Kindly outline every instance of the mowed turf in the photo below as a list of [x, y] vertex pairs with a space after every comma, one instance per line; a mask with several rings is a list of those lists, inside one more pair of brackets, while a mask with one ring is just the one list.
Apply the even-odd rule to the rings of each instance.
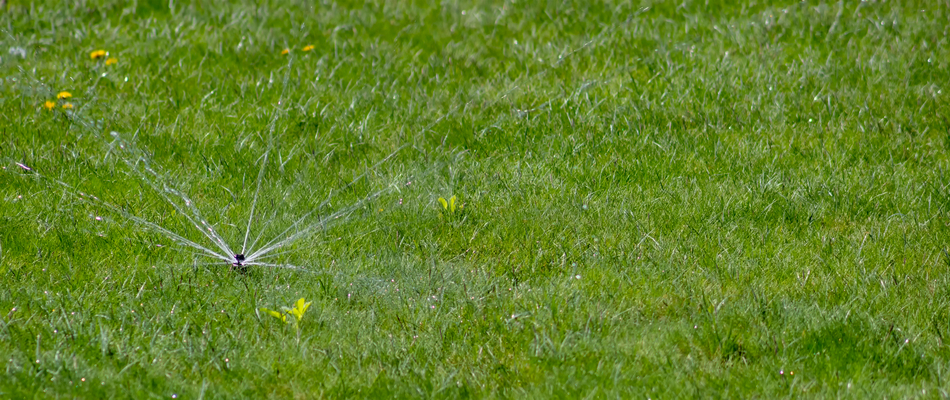
[[[950, 395], [950, 131], [949, 6], [946, 2], [550, 2], [282, 2], [86, 1], [73, 3], [9, 1], [0, 20], [0, 398], [75, 398], [563, 397], [567, 398], [786, 397], [945, 397]], [[307, 270], [255, 267], [243, 273], [129, 217], [141, 218], [207, 247], [215, 246], [161, 196], [180, 201], [180, 190], [234, 249], [260, 236], [260, 243], [309, 230], [270, 261]], [[301, 297], [312, 302], [298, 329], [259, 310], [289, 306]], [[437, 201], [457, 197], [454, 213]]]

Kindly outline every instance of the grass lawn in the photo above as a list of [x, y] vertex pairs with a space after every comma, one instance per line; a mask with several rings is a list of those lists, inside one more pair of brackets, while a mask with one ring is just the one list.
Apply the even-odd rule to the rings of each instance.
[[[409, 398], [950, 397], [950, 70], [950, 3], [943, 1], [779, 2], [681, 1], [553, 2], [541, 6], [525, 1], [216, 2], [95, 0], [74, 2], [9, 0], [0, 20], [0, 398]], [[311, 303], [305, 315], [284, 322], [264, 310], [292, 306], [300, 297]], [[230, 265], [238, 251], [254, 263]]]

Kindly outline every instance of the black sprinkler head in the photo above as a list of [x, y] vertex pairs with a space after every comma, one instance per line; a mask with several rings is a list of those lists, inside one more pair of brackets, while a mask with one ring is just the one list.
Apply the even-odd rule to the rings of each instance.
[[244, 261], [246, 259], [244, 254], [236, 254], [233, 258], [237, 261], [233, 264], [236, 266], [242, 266]]

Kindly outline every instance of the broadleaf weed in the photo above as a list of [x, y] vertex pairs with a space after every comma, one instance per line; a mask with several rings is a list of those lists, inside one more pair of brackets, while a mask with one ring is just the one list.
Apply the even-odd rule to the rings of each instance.
[[[300, 336], [300, 323], [304, 315], [309, 308], [312, 302], [306, 302], [305, 298], [301, 298], [296, 301], [292, 307], [282, 306], [280, 311], [273, 310], [263, 307], [260, 308], [260, 310], [285, 323], [293, 323], [296, 335], [296, 340], [299, 344]], [[288, 320], [288, 316], [294, 317]]]

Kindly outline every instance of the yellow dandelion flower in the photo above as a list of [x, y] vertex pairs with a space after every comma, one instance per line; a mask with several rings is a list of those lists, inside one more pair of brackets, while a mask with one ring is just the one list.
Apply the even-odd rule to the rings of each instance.
[[90, 58], [95, 60], [98, 59], [108, 56], [108, 52], [104, 50], [97, 50], [90, 53]]
[[63, 92], [59, 92], [57, 95], [57, 99], [61, 99], [59, 100], [70, 98], [72, 97], [72, 94], [70, 92], [64, 91]]
[[68, 103], [63, 104], [62, 107], [64, 109], [72, 109], [74, 108], [72, 103], [66, 102]]
[[303, 46], [302, 51], [307, 52], [308, 52], [314, 49], [314, 46], [312, 45], [308, 45], [304, 47]]
[[107, 66], [116, 64], [118, 62], [117, 58], [109, 58], [105, 61], [105, 65], [107, 65]]
[[56, 102], [48, 100], [42, 105], [48, 110], [51, 110], [56, 107]]
[[284, 49], [281, 51], [281, 55], [285, 55], [289, 54], [290, 50], [291, 49]]

